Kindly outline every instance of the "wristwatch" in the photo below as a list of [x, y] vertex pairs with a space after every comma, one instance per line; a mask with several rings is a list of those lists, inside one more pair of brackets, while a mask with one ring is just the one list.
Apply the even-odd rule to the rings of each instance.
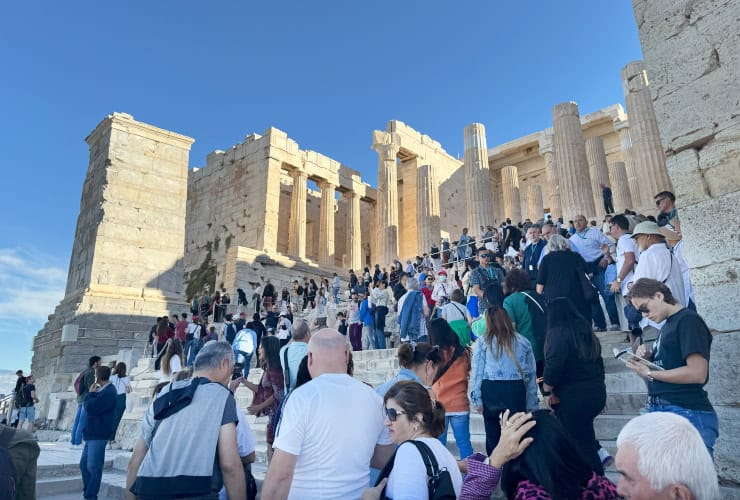
[[646, 377], [649, 382], [654, 382], [655, 380], [652, 375], [651, 370], [648, 370], [647, 375]]
[[616, 280], [617, 283], [621, 283], [622, 281], [622, 279], [618, 277]]

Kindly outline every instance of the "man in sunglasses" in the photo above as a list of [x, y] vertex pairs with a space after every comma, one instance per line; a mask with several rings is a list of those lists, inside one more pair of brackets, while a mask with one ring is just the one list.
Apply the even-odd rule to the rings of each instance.
[[678, 217], [677, 209], [675, 207], [675, 195], [669, 191], [662, 191], [654, 196], [656, 207], [658, 209], [657, 222], [659, 227], [669, 225], [669, 221]]
[[478, 258], [479, 266], [474, 269], [471, 273], [469, 284], [478, 298], [478, 309], [479, 315], [482, 315], [489, 305], [485, 297], [485, 292], [488, 287], [494, 286], [501, 287], [505, 277], [505, 272], [498, 265], [494, 263], [494, 255], [489, 249], [482, 247], [478, 249]]

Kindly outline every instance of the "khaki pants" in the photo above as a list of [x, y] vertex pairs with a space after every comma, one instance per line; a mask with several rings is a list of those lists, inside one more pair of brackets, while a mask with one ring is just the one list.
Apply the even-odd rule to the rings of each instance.
[[361, 339], [362, 343], [362, 350], [368, 350], [372, 349], [372, 345], [373, 325], [363, 325], [362, 330], [362, 335]]

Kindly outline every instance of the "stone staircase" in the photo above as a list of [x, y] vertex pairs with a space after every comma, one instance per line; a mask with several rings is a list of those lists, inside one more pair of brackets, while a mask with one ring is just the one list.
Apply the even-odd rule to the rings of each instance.
[[[612, 348], [617, 347], [621, 349], [625, 347], [623, 332], [606, 332], [597, 334], [601, 342], [606, 375], [607, 401], [605, 411], [596, 418], [594, 425], [597, 439], [613, 456], [616, 452], [616, 439], [621, 428], [644, 408], [646, 399], [646, 388], [643, 381], [612, 356]], [[132, 448], [138, 435], [141, 418], [151, 401], [152, 388], [160, 381], [160, 375], [153, 370], [154, 361], [150, 358], [142, 358], [131, 372], [134, 390], [131, 394], [132, 410], [124, 415], [117, 438], [117, 447], [122, 449], [112, 452], [112, 459], [107, 458], [100, 498], [115, 499], [124, 499], [126, 469]], [[376, 387], [394, 376], [399, 369], [395, 349], [353, 352], [355, 377]], [[52, 491], [79, 491], [80, 486], [78, 469], [74, 466], [48, 468], [39, 472], [39, 498]], [[247, 420], [256, 439], [256, 460], [252, 471], [260, 485], [267, 469], [265, 433], [267, 418], [248, 415]], [[475, 451], [485, 452], [485, 432], [482, 416], [472, 411], [470, 425], [471, 442]], [[241, 386], [236, 393], [237, 404], [245, 410], [252, 400], [252, 392]], [[447, 448], [456, 456], [460, 455], [451, 428], [448, 434]], [[248, 379], [258, 384], [262, 371], [258, 368], [251, 368]], [[740, 498], [735, 489], [723, 489], [723, 498]], [[616, 483], [618, 476], [612, 465], [607, 470], [607, 476]]]

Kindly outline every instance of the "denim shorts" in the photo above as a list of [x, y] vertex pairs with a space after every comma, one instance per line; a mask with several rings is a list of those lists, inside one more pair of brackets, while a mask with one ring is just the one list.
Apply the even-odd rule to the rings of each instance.
[[713, 456], [713, 447], [715, 442], [718, 437], [719, 424], [717, 415], [715, 411], [707, 411], [687, 409], [673, 404], [661, 398], [657, 398], [648, 405], [648, 412], [669, 412], [685, 417], [697, 429], [702, 439], [710, 454]]
[[29, 406], [27, 407], [21, 407], [19, 410], [19, 420], [27, 420], [31, 422], [35, 422], [36, 410], [35, 406]]

